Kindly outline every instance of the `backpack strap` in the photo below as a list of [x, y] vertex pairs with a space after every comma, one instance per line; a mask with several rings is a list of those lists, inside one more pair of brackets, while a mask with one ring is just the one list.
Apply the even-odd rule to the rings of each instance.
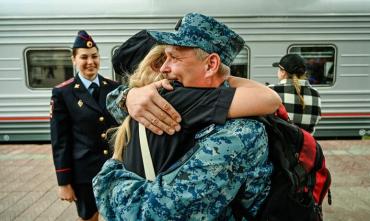
[[146, 134], [146, 130], [144, 126], [141, 123], [137, 123], [139, 124], [139, 135], [141, 151], [143, 161], [145, 176], [147, 180], [154, 181], [155, 177], [155, 173], [151, 156], [148, 144], [148, 142]]
[[276, 110], [275, 115], [282, 119], [286, 121], [291, 122], [289, 118], [288, 113], [284, 105], [282, 104], [281, 104], [277, 111]]
[[[280, 167], [280, 168], [288, 178], [290, 180], [293, 187], [298, 187], [299, 183], [299, 178], [295, 177], [296, 175], [291, 172], [291, 168], [299, 161], [295, 157], [293, 149], [289, 148], [286, 138], [280, 130], [278, 126], [279, 124], [284, 125], [290, 125], [290, 123], [282, 118], [278, 115], [270, 114], [272, 115], [267, 115], [263, 117], [253, 118], [263, 123], [268, 134], [269, 146], [273, 147], [275, 148], [269, 148], [270, 155], [274, 156], [272, 160], [274, 164]], [[297, 172], [301, 173], [301, 168], [297, 168]], [[286, 110], [283, 107], [282, 111]]]

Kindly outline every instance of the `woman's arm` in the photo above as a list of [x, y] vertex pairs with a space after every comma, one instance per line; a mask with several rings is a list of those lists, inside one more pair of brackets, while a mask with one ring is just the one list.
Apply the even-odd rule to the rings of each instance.
[[59, 186], [64, 186], [72, 183], [73, 177], [73, 170], [72, 172], [73, 165], [72, 132], [72, 121], [66, 102], [64, 98], [62, 89], [58, 88], [54, 88], [52, 91], [51, 104], [50, 125], [50, 129], [52, 151], [53, 159], [57, 177], [57, 181]]
[[281, 99], [277, 93], [273, 90], [262, 84], [255, 81], [243, 78], [231, 76], [227, 79], [230, 85], [230, 86], [236, 88], [235, 94], [229, 110], [228, 117], [233, 118], [248, 116], [257, 116], [269, 114], [274, 113], [279, 107], [282, 103]]

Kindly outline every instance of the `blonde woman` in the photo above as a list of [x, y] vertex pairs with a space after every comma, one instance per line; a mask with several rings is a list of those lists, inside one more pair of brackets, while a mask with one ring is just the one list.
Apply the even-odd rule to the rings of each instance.
[[306, 78], [305, 74], [306, 70], [304, 60], [302, 57], [296, 54], [287, 54], [281, 58], [280, 62], [273, 63], [273, 67], [278, 67], [279, 69], [277, 73], [279, 84], [270, 86], [274, 90], [279, 94], [286, 109], [290, 119], [293, 123], [309, 132], [313, 133], [316, 126], [320, 119], [321, 113], [321, 99], [318, 91], [311, 86]]

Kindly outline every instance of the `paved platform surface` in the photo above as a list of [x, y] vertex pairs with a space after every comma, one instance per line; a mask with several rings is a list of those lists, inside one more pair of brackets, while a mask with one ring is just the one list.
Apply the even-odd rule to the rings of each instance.
[[[31, 221], [35, 220], [40, 221], [68, 221], [77, 219], [75, 205], [67, 202], [63, 202], [57, 199], [57, 190], [56, 179], [52, 162], [50, 145], [45, 144], [41, 145], [14, 145], [2, 144], [0, 147], [0, 221], [8, 221], [12, 220], [23, 221]], [[332, 189], [333, 206], [327, 206], [327, 199], [324, 204], [324, 217], [326, 221], [370, 221], [370, 140], [343, 141], [339, 140], [333, 141], [319, 141], [323, 148], [326, 156], [327, 166], [331, 170], [333, 178]]]

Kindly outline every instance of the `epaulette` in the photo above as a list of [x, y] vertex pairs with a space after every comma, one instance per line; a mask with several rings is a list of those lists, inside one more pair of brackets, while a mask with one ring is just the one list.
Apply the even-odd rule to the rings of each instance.
[[71, 78], [57, 85], [56, 88], [60, 88], [69, 84], [73, 82], [74, 80], [74, 78]]
[[116, 81], [108, 78], [102, 77], [102, 80], [104, 80], [110, 83], [119, 83]]
[[111, 84], [115, 85], [113, 84], [119, 84], [119, 82], [106, 78], [103, 77], [102, 80], [102, 84], [104, 85]]

